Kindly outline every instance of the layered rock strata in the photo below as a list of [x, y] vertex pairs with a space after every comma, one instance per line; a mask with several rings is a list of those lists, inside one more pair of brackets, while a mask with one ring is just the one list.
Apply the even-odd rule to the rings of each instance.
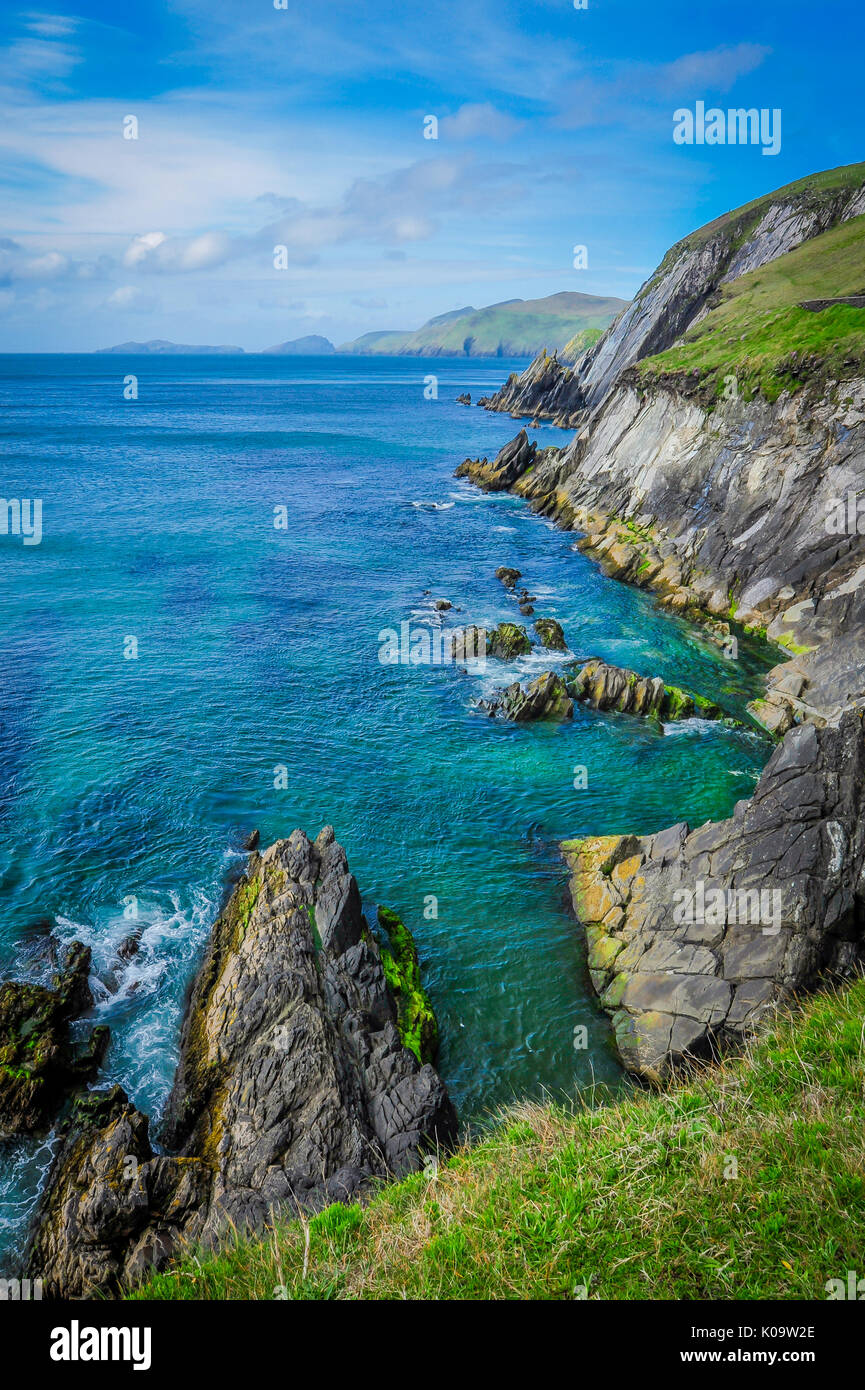
[[259, 1229], [275, 1212], [289, 1214], [359, 1197], [376, 1182], [420, 1169], [425, 1151], [454, 1143], [457, 1122], [445, 1086], [430, 1064], [422, 1064], [400, 1036], [397, 1005], [386, 978], [381, 952], [363, 916], [358, 888], [329, 826], [313, 844], [301, 830], [250, 858], [249, 868], [216, 923], [193, 988], [182, 1032], [180, 1058], [162, 1137], [168, 1153], [154, 1153], [146, 1120], [119, 1088], [90, 1095], [76, 1105], [42, 1200], [29, 1254], [29, 1268], [51, 1295], [78, 1298], [115, 1290], [195, 1243], [214, 1244], [228, 1228]]

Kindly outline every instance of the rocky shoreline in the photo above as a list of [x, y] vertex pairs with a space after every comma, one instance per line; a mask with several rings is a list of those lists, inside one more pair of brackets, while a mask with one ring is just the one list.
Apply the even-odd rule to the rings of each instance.
[[260, 853], [253, 849], [246, 872], [216, 922], [186, 1010], [177, 1072], [156, 1151], [149, 1136], [150, 1123], [120, 1088], [80, 1092], [62, 1126], [62, 1137], [37, 1213], [27, 1255], [28, 1274], [43, 1281], [46, 1296], [77, 1299], [118, 1293], [189, 1248], [215, 1246], [228, 1230], [257, 1231], [274, 1216], [314, 1212], [333, 1202], [360, 1199], [382, 1181], [414, 1172], [457, 1140], [457, 1118], [443, 1082], [431, 1064], [437, 1040], [434, 1018], [421, 987], [413, 941], [397, 916], [384, 908], [380, 917], [388, 944], [377, 941], [363, 915], [358, 887], [330, 826], [312, 843], [300, 829]]
[[[741, 393], [734, 374], [722, 394], [704, 387], [698, 372], [641, 372], [639, 362], [667, 349], [723, 300], [725, 285], [865, 212], [865, 186], [840, 172], [817, 189], [806, 180], [732, 213], [676, 244], [617, 322], [570, 368], [544, 353], [481, 405], [580, 431], [562, 447], [539, 448], [523, 428], [493, 459], [466, 459], [455, 472], [486, 491], [509, 491], [578, 536], [575, 546], [616, 579], [653, 591], [661, 605], [696, 624], [734, 660], [739, 641], [750, 636], [777, 646], [779, 662], [768, 674], [766, 693], [747, 707], [754, 720], [780, 742], [750, 800], [738, 803], [733, 818], [693, 829], [683, 823], [653, 835], [630, 834], [565, 842], [574, 909], [586, 932], [590, 979], [612, 1021], [621, 1058], [633, 1073], [654, 1082], [690, 1057], [710, 1054], [742, 1036], [782, 997], [860, 968], [865, 953], [860, 815], [865, 699], [865, 537], [858, 525], [830, 526], [826, 519], [865, 492], [865, 378], [856, 359], [839, 363], [833, 380], [794, 356], [785, 364], [791, 387], [774, 397]], [[709, 893], [712, 911], [682, 916], [687, 901], [705, 903]], [[511, 691], [512, 703], [522, 709], [526, 692]]]

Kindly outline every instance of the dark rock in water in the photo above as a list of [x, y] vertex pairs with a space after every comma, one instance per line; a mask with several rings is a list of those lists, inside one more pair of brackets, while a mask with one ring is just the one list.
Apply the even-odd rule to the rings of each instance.
[[471, 393], [464, 393], [459, 395], [456, 399], [457, 403], [460, 403], [466, 405], [471, 405]]
[[455, 476], [468, 478], [477, 485], [487, 491], [506, 490], [533, 466], [537, 452], [537, 442], [529, 440], [526, 432], [523, 428], [516, 437], [503, 447], [491, 465], [485, 460], [475, 460], [467, 459], [455, 469]]
[[549, 618], [540, 618], [534, 624], [534, 630], [542, 646], [551, 650], [565, 651], [568, 649], [563, 630], [557, 620]]
[[527, 602], [519, 604], [519, 610], [522, 616], [533, 616], [535, 611], [533, 605]]
[[[165, 1137], [171, 1155], [152, 1157], [145, 1120], [119, 1091], [87, 1098], [91, 1112], [75, 1111], [41, 1206], [29, 1260], [53, 1296], [77, 1297], [112, 1289], [164, 1264], [187, 1241], [214, 1244], [226, 1228], [260, 1229], [275, 1211], [315, 1210], [363, 1194], [376, 1180], [420, 1170], [425, 1149], [455, 1142], [456, 1116], [440, 1076], [401, 1042], [396, 1001], [387, 983], [381, 953], [361, 912], [360, 893], [329, 826], [312, 842], [299, 830], [253, 858], [214, 928], [183, 1024], [179, 1065], [167, 1109]], [[121, 1181], [121, 1156], [133, 1160]]]
[[88, 981], [91, 953], [81, 942], [73, 942], [66, 952], [50, 989], [36, 984], [8, 981], [0, 986], [0, 1139], [44, 1133], [50, 1128], [68, 1095], [91, 1082], [102, 1062], [109, 1038], [108, 1028], [95, 1027], [84, 1046], [72, 1046], [70, 1023], [94, 1004]]
[[119, 946], [117, 951], [117, 955], [120, 960], [126, 962], [134, 958], [140, 950], [141, 932], [131, 934], [124, 939]]
[[517, 569], [511, 567], [501, 566], [495, 571], [495, 577], [508, 589], [514, 589], [517, 582], [522, 576], [521, 572]]
[[447, 600], [437, 600], [435, 603], [435, 609], [441, 612], [450, 610], [453, 606], [451, 602]]
[[708, 719], [723, 718], [723, 712], [717, 705], [701, 696], [665, 684], [661, 677], [646, 678], [626, 668], [619, 668], [597, 659], [592, 659], [581, 667], [567, 682], [568, 691], [574, 699], [603, 711], [616, 711], [644, 716], [653, 715], [661, 719], [673, 721], [697, 716]]
[[739, 802], [731, 819], [691, 829], [683, 822], [651, 836], [605, 836], [566, 842], [561, 846], [572, 872], [571, 889], [575, 913], [586, 929], [591, 980], [612, 1020], [619, 1051], [627, 1068], [649, 1080], [658, 1080], [685, 1057], [704, 1055], [747, 1034], [767, 1011], [794, 991], [813, 988], [823, 976], [851, 974], [865, 961], [865, 730], [862, 712], [845, 714], [838, 727], [798, 726], [788, 733], [767, 764], [751, 800]]
[[257, 850], [260, 842], [260, 832], [256, 827], [249, 835], [245, 841], [243, 847], [245, 851], [250, 852]]
[[528, 654], [531, 650], [531, 641], [525, 628], [519, 625], [511, 623], [500, 623], [495, 629], [488, 633], [487, 642], [487, 654], [506, 661], [512, 661], [515, 657]]
[[570, 718], [573, 713], [573, 699], [569, 696], [564, 680], [553, 672], [544, 672], [530, 682], [525, 689], [516, 681], [490, 700], [479, 702], [479, 707], [491, 715], [498, 715], [505, 719], [522, 722], [534, 720], [561, 720]]

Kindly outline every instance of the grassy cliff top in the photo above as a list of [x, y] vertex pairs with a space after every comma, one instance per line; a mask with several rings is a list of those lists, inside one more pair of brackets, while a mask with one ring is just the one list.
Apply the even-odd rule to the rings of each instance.
[[502, 1299], [824, 1299], [826, 1281], [861, 1265], [865, 1227], [865, 980], [845, 988], [811, 997], [801, 1010], [780, 1016], [748, 1052], [659, 1093], [640, 1091], [615, 1104], [560, 1106], [525, 1103], [507, 1114], [489, 1136], [427, 1172], [387, 1186], [366, 1206], [332, 1206], [310, 1221], [281, 1224], [260, 1240], [235, 1239], [219, 1256], [190, 1257], [180, 1267], [153, 1278], [136, 1296], [147, 1299]]
[[700, 385], [721, 395], [726, 376], [736, 376], [739, 392], [749, 398], [759, 391], [770, 400], [813, 379], [842, 379], [865, 366], [865, 310], [840, 304], [815, 312], [798, 307], [801, 301], [826, 299], [865, 293], [865, 215], [839, 225], [763, 266], [721, 287], [720, 302], [669, 349], [637, 364], [640, 375], [649, 380], [667, 373], [699, 373]]
[[768, 207], [776, 203], [800, 200], [806, 205], [826, 201], [843, 191], [865, 184], [865, 162], [835, 168], [806, 176], [717, 217], [684, 238], [671, 249], [670, 255], [687, 247], [693, 248], [703, 244], [725, 228], [730, 228], [734, 233], [741, 225], [754, 227]]

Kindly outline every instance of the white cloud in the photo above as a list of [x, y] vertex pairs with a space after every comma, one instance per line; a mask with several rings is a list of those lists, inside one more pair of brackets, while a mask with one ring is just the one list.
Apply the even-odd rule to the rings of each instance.
[[496, 140], [507, 140], [524, 128], [525, 122], [515, 118], [499, 110], [490, 103], [466, 103], [452, 115], [443, 117], [440, 122], [440, 134], [458, 140], [467, 140], [479, 138], [488, 138]]

